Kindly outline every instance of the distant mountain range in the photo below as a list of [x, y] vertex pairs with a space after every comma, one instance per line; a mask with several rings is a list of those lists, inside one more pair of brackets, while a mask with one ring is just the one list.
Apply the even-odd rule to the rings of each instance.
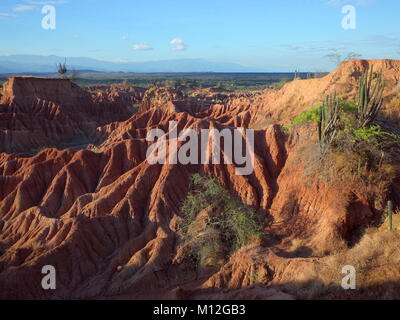
[[[104, 61], [83, 57], [67, 57], [66, 60], [68, 69], [77, 71], [86, 70], [102, 72], [136, 72], [140, 73], [157, 72], [259, 72], [260, 70], [232, 63], [218, 62], [212, 62], [201, 59], [188, 59], [166, 60], [142, 62], [114, 62]], [[65, 57], [61, 57], [53, 55], [48, 56], [30, 55], [10, 55], [8, 56], [0, 56], [0, 74], [17, 73], [47, 73], [56, 72], [56, 64], [65, 62]]]

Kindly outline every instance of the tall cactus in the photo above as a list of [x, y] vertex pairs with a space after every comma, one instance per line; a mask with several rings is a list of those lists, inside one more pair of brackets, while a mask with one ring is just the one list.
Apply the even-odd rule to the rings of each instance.
[[360, 128], [364, 127], [372, 123], [375, 119], [382, 105], [383, 95], [385, 84], [382, 75], [382, 70], [377, 74], [376, 79], [374, 84], [372, 84], [373, 78], [374, 78], [373, 67], [369, 68], [371, 69], [363, 73], [359, 80], [358, 110], [358, 124]]
[[64, 80], [66, 73], [67, 75], [68, 70], [66, 65], [66, 61], [65, 60], [64, 64], [59, 63], [57, 66], [58, 72]]
[[318, 130], [318, 135], [321, 152], [324, 155], [329, 147], [332, 143], [336, 135], [337, 130], [340, 118], [339, 115], [339, 101], [337, 97], [336, 92], [331, 95], [326, 97], [326, 102], [321, 106], [319, 111]]
[[388, 209], [389, 225], [389, 230], [392, 231], [393, 231], [393, 205], [392, 201], [388, 201]]

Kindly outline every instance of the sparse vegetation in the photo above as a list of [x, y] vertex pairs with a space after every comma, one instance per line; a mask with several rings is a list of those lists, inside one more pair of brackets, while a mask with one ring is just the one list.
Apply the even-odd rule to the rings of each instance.
[[[372, 84], [374, 74], [372, 68], [360, 76], [359, 85], [359, 92], [356, 117], [351, 117], [353, 114], [353, 106], [345, 103], [344, 108], [340, 108], [340, 103], [335, 94], [326, 98], [326, 103], [320, 107], [320, 113], [318, 121], [318, 136], [322, 154], [324, 155], [329, 147], [338, 142], [335, 138], [341, 125], [343, 133], [349, 133], [353, 136], [351, 140], [355, 145], [358, 141], [357, 140], [371, 141], [372, 138], [385, 135], [385, 133], [377, 126], [370, 125], [375, 119], [382, 105], [382, 97], [384, 88], [384, 84], [381, 72], [377, 74], [376, 81]], [[347, 112], [347, 115], [342, 117], [342, 112]], [[387, 137], [392, 135], [390, 133], [386, 133]], [[346, 135], [342, 134], [341, 139]]]
[[[107, 85], [107, 84], [122, 83], [126, 79], [130, 85], [148, 88], [156, 84], [160, 86], [175, 87], [178, 83], [178, 87], [184, 91], [215, 87], [219, 82], [226, 90], [233, 91], [245, 92], [254, 91], [260, 91], [267, 88], [280, 89], [286, 83], [293, 78], [294, 73], [256, 73], [252, 74], [232, 73], [167, 73], [151, 74], [129, 73], [99, 73], [81, 72], [75, 82], [81, 86], [90, 86], [102, 84]], [[300, 74], [305, 78], [306, 74]]]
[[218, 82], [215, 87], [221, 90], [226, 90], [226, 89], [222, 82]]
[[173, 88], [177, 90], [179, 90], [182, 86], [186, 85], [186, 83], [179, 79], [168, 79], [170, 80], [165, 80], [163, 84], [164, 86]]
[[193, 190], [189, 192], [185, 201], [181, 209], [182, 213], [182, 220], [180, 224], [179, 231], [181, 239], [181, 244], [188, 249], [188, 256], [201, 268], [206, 268], [222, 264], [228, 256], [238, 249], [248, 244], [252, 241], [263, 236], [263, 222], [260, 216], [250, 207], [242, 203], [217, 183], [214, 178], [204, 177], [196, 174], [191, 177]]
[[361, 54], [353, 52], [349, 52], [346, 56], [344, 56], [336, 49], [331, 49], [331, 53], [325, 56], [327, 58], [333, 63], [339, 66], [342, 62], [357, 59], [362, 57], [362, 55]]
[[341, 109], [340, 121], [337, 127], [337, 132], [335, 137], [331, 142], [320, 160], [320, 165], [315, 165], [320, 177], [324, 177], [331, 181], [333, 179], [346, 181], [346, 185], [351, 185], [359, 187], [358, 188], [372, 191], [376, 196], [384, 194], [393, 179], [397, 176], [398, 170], [398, 166], [395, 160], [400, 137], [393, 133], [387, 132], [377, 125], [369, 125], [360, 128], [358, 125], [358, 120], [355, 114], [351, 111], [346, 112]]
[[291, 129], [303, 124], [317, 123], [320, 152], [317, 152], [317, 145], [313, 142], [303, 146], [306, 166], [305, 175], [311, 178], [310, 182], [316, 177], [330, 183], [336, 183], [365, 192], [370, 200], [380, 204], [380, 209], [386, 205], [384, 196], [399, 172], [399, 166], [396, 160], [396, 156], [400, 149], [400, 137], [395, 131], [391, 132], [387, 126], [383, 127], [375, 121], [382, 104], [381, 96], [384, 86], [380, 72], [375, 75], [370, 70], [360, 78], [359, 99], [355, 102], [342, 100], [333, 95], [329, 97], [324, 105], [307, 111], [295, 118], [287, 127]]

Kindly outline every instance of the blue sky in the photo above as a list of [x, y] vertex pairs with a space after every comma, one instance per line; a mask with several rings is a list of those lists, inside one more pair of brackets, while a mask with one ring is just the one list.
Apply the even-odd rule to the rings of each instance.
[[[258, 68], [262, 71], [292, 71], [296, 69], [311, 71], [329, 71], [335, 66], [325, 57], [333, 47], [341, 53], [356, 52], [362, 54], [363, 58], [400, 58], [400, 1], [396, 0], [206, 0], [199, 1], [191, 0], [117, 0], [111, 1], [89, 0], [55, 0], [51, 1], [29, 0], [0, 0], [0, 55], [18, 54], [57, 55], [62, 56], [87, 57], [111, 61], [144, 61], [189, 58], [200, 58], [212, 61], [240, 63], [245, 66]], [[41, 26], [42, 15], [41, 10], [44, 4], [55, 5], [57, 16], [56, 30], [44, 30]], [[346, 30], [342, 28], [342, 7], [349, 4], [356, 8], [356, 30]]]

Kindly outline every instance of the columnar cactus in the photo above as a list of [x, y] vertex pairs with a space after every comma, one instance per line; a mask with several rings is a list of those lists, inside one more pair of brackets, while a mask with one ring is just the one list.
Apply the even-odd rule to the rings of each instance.
[[340, 118], [339, 115], [339, 101], [335, 92], [331, 95], [326, 97], [326, 103], [320, 107], [319, 113], [318, 128], [318, 135], [321, 152], [324, 155], [329, 147], [332, 143], [336, 135], [337, 130]]
[[58, 73], [62, 76], [60, 77], [65, 78], [66, 73], [67, 75], [68, 70], [66, 66], [66, 62], [64, 62], [64, 64], [59, 63], [57, 67], [58, 69]]
[[388, 208], [389, 224], [389, 230], [392, 231], [393, 231], [393, 205], [392, 201], [388, 201]]
[[372, 84], [373, 78], [374, 78], [373, 67], [372, 67], [364, 73], [363, 73], [359, 80], [358, 110], [358, 124], [360, 128], [364, 127], [372, 123], [375, 119], [382, 105], [383, 96], [383, 92], [385, 85], [384, 81], [382, 77], [382, 71], [377, 74], [376, 79], [374, 84]]

